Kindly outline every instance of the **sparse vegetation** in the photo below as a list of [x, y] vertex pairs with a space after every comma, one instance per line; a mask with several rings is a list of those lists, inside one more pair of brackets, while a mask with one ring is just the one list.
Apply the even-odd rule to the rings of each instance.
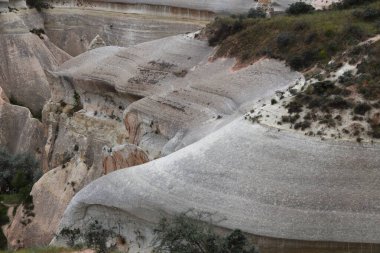
[[[215, 233], [210, 214], [187, 212], [179, 215], [170, 220], [165, 218], [161, 220], [158, 226], [155, 230], [156, 238], [156, 242], [154, 246], [154, 252], [159, 253], [163, 252], [172, 253], [259, 253], [256, 247], [250, 243], [242, 231], [236, 230], [225, 236]], [[208, 219], [209, 222], [205, 224], [204, 219]]]
[[346, 50], [361, 41], [373, 36], [379, 32], [378, 18], [353, 18], [353, 11], [362, 11], [364, 16], [369, 16], [374, 17], [373, 12], [365, 11], [364, 7], [373, 10], [380, 9], [380, 1], [367, 1], [366, 5], [360, 5], [354, 8], [348, 9], [336, 9], [324, 11], [316, 11], [311, 13], [298, 15], [287, 15], [275, 16], [269, 19], [247, 18], [234, 18], [230, 17], [218, 18], [211, 24], [207, 27], [206, 32], [209, 38], [209, 42], [211, 46], [220, 45], [215, 57], [229, 56], [238, 58], [242, 64], [248, 64], [263, 57], [269, 57], [284, 60], [295, 70], [304, 70], [316, 64], [325, 64], [333, 57]]
[[265, 10], [264, 10], [260, 8], [251, 8], [248, 13], [247, 16], [247, 18], [264, 18], [266, 17], [266, 13]]
[[[30, 194], [32, 187], [42, 174], [37, 161], [32, 156], [27, 154], [17, 155], [12, 155], [3, 150], [0, 150], [0, 198], [1, 202], [0, 207], [0, 226], [4, 225], [9, 222], [7, 214], [8, 207], [5, 205], [16, 205], [23, 204], [25, 218], [20, 222], [28, 225], [30, 218], [34, 216], [32, 198]], [[0, 249], [6, 249], [7, 245], [7, 242], [3, 233], [0, 233]]]
[[33, 29], [31, 29], [30, 32], [37, 35], [40, 39], [43, 39], [43, 36], [45, 33], [44, 29], [40, 28], [39, 29], [35, 28]]
[[35, 8], [38, 11], [42, 11], [42, 9], [46, 9], [51, 8], [51, 5], [44, 0], [26, 0], [27, 5], [31, 8]]
[[1, 181], [0, 192], [2, 194], [18, 194], [18, 195], [22, 201], [26, 201], [29, 197], [29, 194], [34, 183], [39, 179], [42, 174], [38, 163], [32, 156], [27, 154], [17, 155], [11, 155], [7, 152], [3, 150], [0, 150], [0, 183]]
[[361, 103], [357, 105], [356, 105], [354, 109], [354, 112], [355, 114], [364, 115], [369, 111], [370, 111], [372, 107], [369, 104], [365, 103]]
[[346, 9], [362, 5], [378, 1], [376, 0], [342, 0], [342, 1], [335, 3], [332, 6], [333, 9]]
[[315, 10], [313, 6], [304, 2], [297, 2], [293, 3], [287, 8], [286, 13], [287, 13], [291, 15], [297, 15], [309, 13], [313, 12]]
[[114, 250], [115, 244], [108, 244], [112, 239], [116, 237], [116, 235], [111, 229], [107, 229], [101, 224], [96, 220], [91, 220], [83, 230], [81, 230], [78, 228], [64, 228], [59, 232], [58, 237], [59, 237], [66, 241], [67, 245], [73, 248], [89, 248], [94, 250], [98, 253], [102, 253], [111, 252]]

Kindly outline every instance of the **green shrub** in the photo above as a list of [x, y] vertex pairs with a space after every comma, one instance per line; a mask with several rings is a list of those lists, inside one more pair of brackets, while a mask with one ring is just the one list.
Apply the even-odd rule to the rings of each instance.
[[27, 5], [31, 8], [36, 8], [38, 12], [39, 11], [42, 11], [42, 9], [47, 9], [51, 7], [49, 3], [48, 3], [44, 0], [26, 0]]
[[346, 86], [350, 86], [350, 85], [354, 84], [354, 77], [351, 71], [347, 71], [343, 73], [344, 74], [340, 76], [338, 80], [339, 82], [340, 83]]
[[266, 12], [261, 8], [251, 8], [248, 12], [247, 17], [250, 18], [265, 18], [266, 16]]
[[292, 114], [293, 113], [298, 113], [302, 112], [302, 110], [303, 104], [296, 100], [294, 101], [292, 101], [287, 104], [286, 107], [288, 109], [288, 113]]
[[367, 4], [369, 3], [379, 1], [377, 0], [342, 0], [342, 1], [335, 3], [332, 6], [333, 9], [345, 9], [353, 7], [360, 5]]
[[365, 103], [359, 103], [361, 104], [357, 104], [354, 108], [354, 112], [355, 114], [364, 115], [369, 111], [370, 111], [372, 107], [369, 104]]
[[0, 150], [0, 180], [2, 184], [0, 193], [4, 194], [5, 193], [17, 193], [21, 194], [21, 198], [24, 202], [28, 197], [31, 189], [35, 182], [41, 177], [42, 173], [38, 163], [31, 155], [25, 154], [15, 155], [11, 155], [7, 152], [3, 150]]
[[353, 25], [349, 24], [351, 25], [346, 25], [343, 29], [342, 35], [344, 36], [345, 40], [346, 40], [351, 43], [355, 43], [360, 41], [364, 39], [366, 36], [365, 31], [360, 27], [356, 25]]
[[293, 34], [289, 33], [280, 33], [278, 36], [276, 41], [277, 43], [278, 48], [284, 48], [286, 47], [295, 41]]
[[[108, 241], [117, 235], [110, 229], [105, 229], [97, 220], [93, 220], [88, 224], [86, 225], [82, 232], [79, 228], [71, 228], [65, 227], [59, 232], [58, 237], [62, 238], [66, 242], [68, 246], [76, 248], [81, 247], [89, 248], [94, 250], [98, 253], [103, 253], [112, 252], [115, 245], [107, 245]], [[84, 241], [84, 245], [82, 244]]]
[[339, 96], [337, 96], [330, 100], [328, 101], [326, 105], [326, 108], [341, 109], [347, 109], [352, 107], [352, 104], [348, 102], [348, 101], [343, 98]]
[[352, 13], [354, 17], [367, 21], [371, 21], [376, 19], [380, 17], [380, 11], [377, 9], [371, 8], [367, 8], [364, 10], [356, 10]]
[[299, 129], [304, 130], [308, 128], [310, 128], [311, 124], [311, 122], [306, 120], [305, 121], [296, 123], [294, 126], [294, 129], [298, 130]]
[[373, 138], [380, 139], [380, 124], [378, 125], [374, 125], [370, 126], [372, 127], [372, 132], [369, 134], [371, 134]]
[[306, 22], [301, 20], [302, 21], [297, 21], [294, 25], [294, 31], [302, 31], [306, 30], [310, 28], [310, 24]]
[[193, 216], [186, 213], [177, 216], [170, 220], [163, 218], [155, 230], [155, 235], [154, 252], [159, 253], [240, 253], [257, 253], [258, 251], [254, 245], [250, 244], [244, 234], [239, 230], [235, 230], [227, 236], [222, 236], [215, 233], [212, 222], [206, 223], [201, 220], [208, 217], [206, 214], [197, 214]]
[[286, 13], [292, 15], [297, 15], [310, 13], [314, 11], [315, 10], [313, 6], [309, 4], [307, 4], [303, 2], [295, 2], [297, 3], [293, 3], [286, 9]]

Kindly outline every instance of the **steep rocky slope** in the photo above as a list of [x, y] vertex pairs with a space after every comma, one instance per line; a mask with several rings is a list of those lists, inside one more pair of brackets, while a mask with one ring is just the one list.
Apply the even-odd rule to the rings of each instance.
[[10, 104], [8, 99], [0, 86], [0, 144], [1, 148], [12, 154], [30, 153], [35, 155], [41, 157], [45, 139], [44, 136], [44, 129], [42, 124], [36, 119], [34, 119], [28, 109], [18, 106]]
[[[58, 66], [72, 57], [51, 42], [49, 36], [61, 43], [62, 48], [67, 49], [65, 42], [70, 41], [72, 52], [79, 53], [86, 50], [87, 40], [66, 40], [58, 36], [65, 29], [86, 38], [86, 32], [95, 36], [98, 32], [95, 24], [113, 24], [115, 29], [100, 34], [104, 36], [107, 43], [127, 45], [162, 37], [181, 32], [185, 29], [194, 30], [199, 29], [199, 23], [184, 20], [166, 19], [159, 24], [150, 18], [103, 12], [95, 10], [79, 11], [73, 9], [62, 11], [53, 9], [42, 13], [32, 10], [24, 10], [0, 15], [0, 36], [3, 40], [1, 68], [2, 73], [0, 86], [5, 90], [1, 92], [3, 98], [1, 108], [1, 145], [11, 152], [18, 153], [31, 153], [40, 158], [44, 171], [52, 170], [43, 176], [33, 189], [34, 205], [33, 216], [25, 216], [29, 211], [20, 206], [6, 231], [10, 246], [14, 248], [45, 244], [51, 240], [62, 214], [73, 195], [85, 185], [105, 173], [118, 169], [143, 163], [150, 159], [141, 149], [132, 145], [124, 145], [128, 139], [128, 134], [122, 121], [122, 114], [125, 107], [139, 98], [126, 93], [120, 94], [101, 82], [97, 91], [90, 85], [84, 90], [72, 85], [70, 76], [56, 72]], [[136, 36], [136, 27], [149, 27], [140, 37]], [[77, 30], [69, 23], [73, 15], [77, 15]], [[76, 68], [80, 66], [70, 63], [62, 69]], [[162, 27], [162, 32], [151, 32], [153, 28]], [[29, 108], [36, 119], [32, 119], [31, 115], [25, 107]], [[59, 30], [54, 33], [48, 33], [55, 29]]]
[[[41, 117], [41, 112], [44, 105], [50, 98], [49, 84], [45, 72], [47, 70], [53, 70], [64, 61], [71, 57], [59, 49], [49, 42], [48, 38], [41, 35], [41, 38], [35, 34], [29, 32], [30, 29], [20, 17], [13, 13], [0, 14], [0, 23], [2, 24], [0, 30], [0, 38], [1, 46], [0, 56], [2, 60], [0, 67], [2, 75], [0, 77], [0, 85], [12, 103], [27, 107], [37, 117]], [[32, 13], [32, 20], [34, 18]]]

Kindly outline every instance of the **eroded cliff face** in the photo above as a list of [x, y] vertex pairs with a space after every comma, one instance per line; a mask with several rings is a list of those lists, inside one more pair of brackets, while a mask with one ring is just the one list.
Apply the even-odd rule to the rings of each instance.
[[29, 153], [41, 158], [45, 138], [44, 137], [44, 129], [42, 123], [38, 120], [33, 118], [29, 110], [23, 107], [10, 104], [8, 99], [0, 86], [0, 144], [1, 148], [12, 154]]
[[[110, 13], [98, 10], [54, 9], [42, 13], [32, 10], [25, 10], [1, 14], [0, 40], [2, 39], [1, 83], [0, 126], [0, 144], [12, 153], [31, 153], [41, 160], [43, 169], [46, 173], [34, 187], [32, 193], [34, 206], [32, 213], [20, 205], [5, 233], [12, 248], [46, 245], [52, 239], [64, 210], [75, 193], [90, 182], [103, 175], [119, 169], [144, 163], [161, 155], [151, 156], [139, 147], [129, 144], [129, 133], [125, 127], [123, 115], [126, 108], [143, 97], [171, 88], [166, 83], [160, 87], [146, 82], [145, 76], [140, 81], [141, 74], [160, 78], [167, 75], [171, 78], [180, 78], [182, 71], [188, 71], [203, 58], [207, 46], [196, 47], [192, 50], [203, 48], [192, 60], [190, 56], [183, 57], [188, 48], [181, 46], [175, 47], [176, 41], [166, 44], [162, 41], [153, 45], [138, 46], [127, 49], [116, 47], [101, 47], [69, 61], [72, 57], [61, 48], [74, 55], [87, 51], [91, 40], [97, 37], [111, 45], [132, 45], [178, 33], [199, 29], [201, 23], [194, 21], [157, 18], [158, 22], [151, 17]], [[180, 64], [169, 71], [161, 70], [161, 60], [173, 56]], [[167, 47], [161, 54], [155, 46]], [[123, 90], [128, 82], [132, 90]], [[155, 67], [154, 59], [160, 63]]]
[[[41, 112], [44, 105], [50, 98], [50, 93], [49, 84], [45, 72], [47, 70], [54, 70], [59, 65], [70, 58], [70, 56], [55, 46], [43, 35], [39, 36], [30, 32], [30, 28], [26, 25], [24, 20], [14, 13], [6, 13], [0, 15], [0, 23], [2, 24], [0, 30], [0, 38], [1, 48], [0, 55], [2, 62], [0, 66], [0, 70], [2, 74], [0, 77], [0, 85], [12, 103], [29, 108], [33, 115], [37, 117], [41, 117]], [[36, 15], [35, 18], [39, 17], [34, 13], [31, 15]]]
[[197, 20], [190, 21], [185, 19], [179, 19], [172, 17], [154, 17], [147, 15], [137, 15], [120, 13], [98, 8], [81, 9], [77, 8], [55, 8], [44, 11], [45, 31], [48, 36], [56, 45], [64, 50], [71, 55], [76, 56], [83, 52], [87, 51], [92, 40], [98, 35], [103, 39], [106, 45], [113, 45], [125, 47], [136, 45], [140, 43], [149, 41], [177, 34], [196, 31], [205, 23]]

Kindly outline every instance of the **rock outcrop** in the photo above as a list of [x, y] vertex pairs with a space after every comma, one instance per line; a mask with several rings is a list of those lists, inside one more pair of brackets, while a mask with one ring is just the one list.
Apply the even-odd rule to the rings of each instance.
[[106, 46], [106, 44], [102, 38], [98, 35], [96, 35], [96, 36], [91, 42], [89, 46], [88, 50], [91, 50], [97, 48]]
[[131, 167], [143, 164], [149, 162], [149, 159], [146, 153], [142, 149], [137, 146], [129, 144], [122, 145], [110, 148], [106, 146], [103, 149], [103, 167], [105, 175], [117, 170]]
[[42, 123], [38, 120], [32, 117], [30, 111], [26, 108], [10, 104], [8, 99], [3, 91], [1, 87], [0, 88], [0, 147], [8, 152], [12, 154], [17, 154], [28, 153], [40, 158], [45, 141], [44, 129]]
[[157, 17], [120, 13], [112, 11], [100, 10], [94, 7], [86, 9], [72, 8], [55, 8], [44, 11], [43, 16], [46, 23], [44, 27], [47, 35], [53, 43], [71, 55], [76, 56], [85, 52], [88, 48], [92, 40], [98, 35], [103, 39], [106, 45], [127, 47], [150, 41], [178, 34], [199, 30], [206, 23], [195, 20], [181, 19], [166, 17]]
[[[76, 195], [66, 211], [60, 227], [77, 227], [91, 217], [100, 221], [104, 224], [112, 224], [120, 220], [125, 221], [123, 233], [130, 229], [133, 222], [154, 224], [165, 214], [175, 214], [193, 208], [198, 211], [216, 213], [217, 217], [226, 218], [217, 225], [230, 229], [239, 228], [249, 233], [272, 237], [304, 240], [379, 243], [378, 214], [378, 198], [379, 186], [375, 183], [379, 176], [379, 146], [362, 145], [351, 143], [323, 142], [300, 135], [252, 124], [242, 119], [237, 119], [223, 128], [199, 141], [164, 158], [139, 166], [114, 172], [93, 182]], [[144, 230], [146, 238], [151, 238], [151, 234]], [[144, 248], [142, 252], [148, 252], [148, 248]]]
[[255, 2], [250, 0], [195, 0], [191, 1], [179, 0], [161, 0], [157, 1], [153, 0], [129, 0], [107, 1], [109, 0], [101, 1], [88, 1], [86, 2], [73, 0], [75, 1], [57, 1], [53, 2], [53, 5], [58, 7], [62, 6], [88, 8], [92, 8], [139, 14], [146, 15], [163, 16], [187, 18], [201, 19], [204, 18], [209, 19], [211, 15], [216, 13], [218, 14], [245, 13], [251, 8], [255, 6]]
[[49, 42], [47, 38], [42, 35], [39, 36], [30, 32], [30, 29], [20, 17], [14, 13], [5, 13], [0, 16], [0, 23], [2, 24], [0, 30], [0, 43], [2, 46], [0, 52], [1, 63], [0, 64], [0, 70], [2, 74], [0, 77], [0, 84], [11, 103], [29, 108], [33, 115], [40, 118], [43, 107], [50, 97], [49, 83], [45, 74], [45, 70], [53, 70], [64, 61], [70, 58], [67, 54], [57, 48]]
[[282, 64], [275, 61], [265, 60], [247, 68], [233, 72], [234, 60], [220, 60], [210, 63], [208, 59], [213, 51], [206, 42], [194, 39], [194, 35], [179, 35], [141, 44], [128, 48], [105, 47], [90, 51], [75, 58], [63, 64], [55, 74], [60, 77], [61, 83], [74, 88], [82, 98], [84, 107], [87, 113], [105, 117], [113, 117], [117, 119], [123, 119], [129, 135], [129, 142], [139, 146], [153, 159], [172, 152], [189, 144], [201, 138], [234, 115], [242, 105], [269, 94], [268, 90], [285, 88], [290, 84], [296, 82], [301, 75], [291, 71]]
[[9, 9], [25, 9], [27, 8], [26, 1], [24, 0], [4, 0], [0, 1], [0, 13], [5, 13], [9, 11]]

